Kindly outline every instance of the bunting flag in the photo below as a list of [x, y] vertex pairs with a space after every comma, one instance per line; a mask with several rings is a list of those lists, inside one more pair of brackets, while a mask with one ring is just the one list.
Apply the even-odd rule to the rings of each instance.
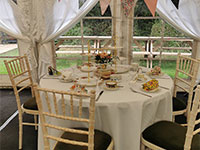
[[155, 16], [155, 13], [157, 4], [157, 0], [144, 0], [148, 8], [153, 16]]
[[108, 7], [109, 3], [110, 5], [111, 0], [100, 0], [101, 14], [103, 15]]
[[179, 0], [171, 0], [173, 4], [174, 4], [177, 9], [178, 9], [179, 5]]
[[134, 4], [134, 0], [121, 0], [122, 7], [124, 12], [125, 16], [128, 16], [131, 11]]

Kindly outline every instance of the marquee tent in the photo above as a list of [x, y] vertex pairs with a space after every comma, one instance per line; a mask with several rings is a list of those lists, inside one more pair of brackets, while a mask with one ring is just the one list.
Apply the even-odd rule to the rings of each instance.
[[39, 82], [39, 78], [46, 73], [48, 65], [52, 65], [52, 55], [54, 55], [52, 49], [52, 45], [51, 41], [53, 40], [61, 34], [67, 31], [74, 25], [92, 9], [96, 4], [99, 0], [87, 0], [80, 8], [78, 0], [31, 0], [18, 0], [18, 5], [11, 0], [0, 0], [0, 30], [7, 33], [12, 36], [18, 39], [18, 44], [20, 55], [22, 55], [26, 53], [29, 58], [32, 70], [34, 80]]
[[[162, 18], [177, 29], [178, 30], [184, 33], [190, 37], [194, 39], [193, 45], [192, 56], [194, 58], [200, 59], [200, 21], [199, 17], [200, 11], [200, 1], [198, 0], [180, 0], [179, 3], [179, 9], [176, 9], [176, 8], [171, 1], [167, 0], [158, 0], [157, 9], [157, 11]], [[198, 77], [198, 83], [200, 80], [200, 70], [199, 68]]]

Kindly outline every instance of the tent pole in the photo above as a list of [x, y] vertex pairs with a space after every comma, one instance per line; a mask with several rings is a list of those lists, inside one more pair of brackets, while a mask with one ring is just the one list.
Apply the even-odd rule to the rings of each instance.
[[[200, 41], [196, 40], [195, 38], [193, 42], [192, 53], [192, 58], [197, 59], [199, 60], [199, 64], [200, 62]], [[200, 66], [198, 70], [197, 81], [195, 82], [199, 83], [200, 81]]]
[[56, 68], [56, 52], [54, 40], [51, 41], [52, 51], [52, 57], [53, 67]]

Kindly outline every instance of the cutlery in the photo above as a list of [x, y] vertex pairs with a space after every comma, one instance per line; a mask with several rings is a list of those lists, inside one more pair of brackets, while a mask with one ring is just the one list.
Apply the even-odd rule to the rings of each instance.
[[138, 91], [134, 90], [131, 88], [130, 89], [134, 92], [145, 96], [152, 97], [152, 96]]
[[41, 79], [59, 79], [59, 77], [44, 77]]
[[169, 90], [169, 88], [162, 86], [159, 85], [159, 87], [163, 88], [164, 89]]
[[102, 90], [99, 94], [97, 98], [96, 97], [96, 101], [98, 101], [100, 97], [103, 93], [105, 91]]

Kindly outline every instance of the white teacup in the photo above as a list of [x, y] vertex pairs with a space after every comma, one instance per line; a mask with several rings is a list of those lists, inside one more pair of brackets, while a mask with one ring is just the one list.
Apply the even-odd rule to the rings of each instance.
[[131, 66], [132, 71], [138, 71], [139, 65], [138, 63], [132, 63]]

